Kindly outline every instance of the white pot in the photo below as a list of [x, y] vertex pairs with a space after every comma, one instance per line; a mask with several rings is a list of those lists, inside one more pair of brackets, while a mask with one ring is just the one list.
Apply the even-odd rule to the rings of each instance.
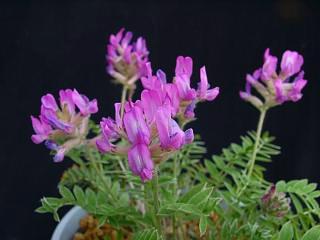
[[75, 233], [78, 231], [79, 227], [79, 222], [83, 217], [87, 215], [87, 214], [88, 213], [78, 206], [75, 206], [69, 211], [67, 213], [62, 219], [57, 226], [52, 236], [51, 240], [72, 240]]

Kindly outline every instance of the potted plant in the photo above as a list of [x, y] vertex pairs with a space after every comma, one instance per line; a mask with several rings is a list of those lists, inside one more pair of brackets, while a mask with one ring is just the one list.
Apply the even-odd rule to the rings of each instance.
[[[297, 52], [285, 50], [278, 68], [278, 59], [266, 49], [262, 67], [246, 76], [246, 89], [240, 92], [240, 97], [255, 107], [260, 115], [256, 131], [251, 131], [240, 137], [239, 143], [232, 143], [210, 159], [202, 158], [206, 152], [205, 143], [187, 125], [195, 119], [195, 107], [201, 102], [215, 100], [219, 93], [219, 87], [210, 88], [205, 67], [200, 68], [200, 79], [196, 90], [190, 84], [194, 61], [189, 57], [179, 56], [176, 61], [175, 74], [172, 81], [168, 81], [165, 73], [160, 70], [153, 72], [148, 57], [149, 53], [143, 38], [132, 41], [132, 33], [121, 30], [115, 35], [111, 35], [107, 48], [107, 70], [115, 82], [123, 87], [120, 102], [114, 104], [115, 116], [103, 118], [98, 125], [89, 118], [99, 110], [96, 99], [91, 100], [76, 90], [67, 89], [59, 91], [59, 105], [52, 94], [46, 94], [41, 99], [41, 112], [39, 117], [31, 117], [35, 134], [31, 136], [34, 143], [44, 143], [54, 156], [54, 162], [60, 162], [66, 157], [75, 164], [65, 171], [58, 185], [60, 196], [41, 198], [41, 205], [36, 211], [40, 213], [52, 213], [55, 220], [60, 221], [58, 210], [65, 206], [76, 206], [69, 211], [59, 224], [53, 236], [53, 240], [76, 239], [252, 239], [309, 240], [320, 239], [319, 217], [320, 213], [317, 199], [320, 195], [316, 185], [305, 180], [281, 181], [274, 184], [264, 179], [265, 163], [270, 163], [273, 156], [280, 154], [280, 147], [274, 144], [274, 137], [263, 131], [264, 118], [271, 108], [290, 102], [296, 102], [302, 98], [302, 90], [307, 82], [302, 71], [303, 57]], [[136, 81], [142, 82], [143, 91], [137, 94]]]

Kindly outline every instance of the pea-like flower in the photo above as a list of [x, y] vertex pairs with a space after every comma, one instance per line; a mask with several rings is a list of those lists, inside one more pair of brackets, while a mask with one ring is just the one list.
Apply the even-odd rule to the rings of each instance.
[[148, 55], [149, 53], [146, 46], [146, 41], [140, 36], [135, 42], [131, 42], [132, 38], [132, 32], [126, 32], [123, 28], [115, 35], [111, 35], [107, 49], [106, 59], [107, 61], [107, 72], [114, 78], [116, 82], [130, 87], [134, 86], [135, 83], [140, 77], [145, 75], [146, 73], [145, 65], [148, 60]]
[[[115, 120], [108, 118], [104, 118], [101, 122], [101, 135], [96, 143], [98, 148], [101, 152], [110, 152], [116, 154], [127, 154], [130, 168], [134, 174], [139, 176], [143, 182], [152, 179], [154, 164], [166, 160], [173, 153], [181, 149], [183, 146], [192, 142], [194, 138], [193, 129], [184, 130], [181, 128], [187, 120], [194, 117], [194, 110], [197, 102], [208, 100], [211, 101], [215, 99], [219, 92], [219, 88], [210, 89], [204, 67], [201, 69], [200, 74], [201, 81], [198, 85], [197, 90], [190, 86], [190, 81], [192, 73], [192, 67], [193, 63], [191, 57], [185, 57], [179, 56], [177, 60], [175, 75], [172, 82], [168, 84], [166, 75], [163, 71], [159, 70], [153, 76], [150, 62], [145, 64], [146, 74], [140, 79], [144, 88], [141, 94], [140, 99], [134, 102], [130, 101], [125, 104], [123, 118], [120, 117], [120, 103], [117, 103], [115, 109]], [[125, 139], [128, 144], [116, 144], [119, 139]]]
[[[88, 131], [88, 123], [90, 115], [98, 111], [97, 102], [95, 99], [91, 101], [85, 96], [80, 94], [75, 90], [66, 89], [59, 92], [60, 98], [60, 108], [52, 94], [46, 94], [41, 99], [41, 113], [39, 118], [31, 116], [32, 125], [35, 132], [31, 138], [34, 143], [38, 144], [45, 141], [45, 145], [47, 148], [56, 152], [54, 159], [55, 162], [59, 162], [63, 160], [65, 154], [75, 147], [84, 143], [85, 137]], [[79, 112], [76, 111], [76, 106], [79, 110]]]
[[[301, 99], [303, 95], [301, 92], [307, 83], [307, 80], [304, 79], [304, 73], [301, 69], [303, 62], [303, 57], [298, 53], [290, 50], [285, 51], [282, 57], [279, 74], [277, 71], [277, 65], [278, 59], [270, 54], [270, 50], [266, 49], [264, 56], [264, 63], [262, 67], [258, 69], [252, 74], [247, 74], [246, 79], [246, 91], [240, 91], [240, 97], [249, 102], [257, 108], [260, 109], [265, 108], [265, 109], [282, 104], [287, 101], [295, 102]], [[259, 93], [262, 99], [252, 94], [252, 87]]]

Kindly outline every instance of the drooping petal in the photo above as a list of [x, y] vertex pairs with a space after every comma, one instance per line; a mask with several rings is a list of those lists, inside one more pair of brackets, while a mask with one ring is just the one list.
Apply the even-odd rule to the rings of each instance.
[[129, 150], [128, 155], [128, 163], [130, 168], [134, 175], [136, 175], [140, 176], [141, 180], [144, 182], [152, 179], [154, 164], [151, 158], [151, 154], [149, 148], [144, 144], [136, 144]]

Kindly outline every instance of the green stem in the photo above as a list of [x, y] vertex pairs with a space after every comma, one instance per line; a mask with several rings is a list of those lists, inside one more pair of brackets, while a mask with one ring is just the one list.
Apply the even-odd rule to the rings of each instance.
[[[177, 194], [178, 182], [178, 171], [177, 173], [178, 167], [178, 154], [176, 154], [173, 159], [173, 174], [175, 181], [173, 185], [172, 193], [175, 198]], [[172, 225], [173, 239], [176, 239], [177, 235], [176, 226], [177, 228], [177, 223], [175, 213], [172, 217]], [[179, 239], [178, 237], [177, 239]]]
[[263, 125], [267, 110], [268, 109], [264, 108], [260, 110], [260, 114], [256, 132], [256, 137], [252, 155], [248, 163], [248, 171], [246, 184], [244, 185], [238, 193], [237, 196], [239, 198], [241, 194], [242, 194], [249, 184], [253, 171], [255, 163], [258, 150], [259, 142], [260, 142]]
[[154, 175], [152, 181], [152, 190], [153, 196], [154, 214], [156, 227], [158, 231], [158, 233], [162, 236], [161, 222], [160, 218], [158, 214], [160, 207], [159, 198], [159, 194], [158, 177], [158, 170], [159, 169], [155, 168]]
[[248, 164], [249, 164], [248, 179], [250, 179], [254, 168], [255, 163], [258, 150], [258, 146], [261, 138], [262, 128], [263, 128], [263, 124], [266, 114], [267, 110], [266, 109], [262, 109], [260, 112], [260, 115], [258, 124], [256, 134], [256, 138], [254, 147], [252, 155], [250, 160]]
[[124, 113], [124, 107], [126, 99], [127, 92], [128, 88], [127, 86], [123, 86], [121, 98], [121, 106], [120, 115], [122, 120]]

